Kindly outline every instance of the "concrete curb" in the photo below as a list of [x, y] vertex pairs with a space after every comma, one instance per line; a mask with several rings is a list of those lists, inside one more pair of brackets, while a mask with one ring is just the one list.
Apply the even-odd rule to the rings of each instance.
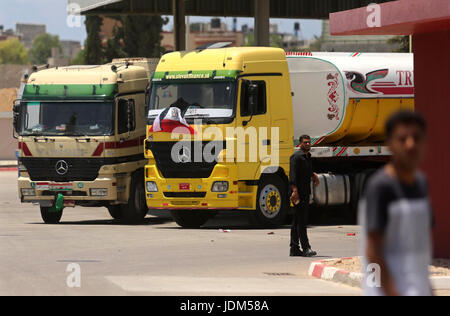
[[18, 163], [17, 160], [0, 160], [0, 167], [17, 167]]
[[0, 166], [0, 172], [5, 171], [16, 171], [19, 169], [16, 167], [4, 167]]
[[[332, 267], [327, 266], [326, 263], [332, 261], [339, 259], [337, 258], [335, 259], [330, 259], [312, 262], [310, 266], [308, 274], [310, 276], [329, 281], [345, 284], [351, 286], [360, 288], [363, 280], [363, 273], [350, 272], [340, 269]], [[340, 258], [343, 259], [351, 259], [349, 258]]]
[[17, 161], [5, 161], [0, 160], [0, 171], [17, 171], [17, 166], [18, 168]]
[[[335, 259], [330, 259], [312, 262], [310, 266], [308, 274], [310, 276], [324, 280], [331, 281], [351, 286], [356, 287], [362, 288], [362, 284], [364, 277], [363, 273], [351, 272], [336, 268], [325, 265], [328, 262], [339, 260], [353, 259], [351, 258], [333, 258]], [[430, 279], [432, 286], [434, 290], [450, 290], [450, 276], [431, 276]]]

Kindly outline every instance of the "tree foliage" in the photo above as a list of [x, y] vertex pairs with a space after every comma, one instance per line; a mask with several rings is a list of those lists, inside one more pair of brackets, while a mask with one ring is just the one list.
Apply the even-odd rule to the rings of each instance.
[[85, 52], [84, 48], [82, 51], [81, 49], [75, 58], [71, 60], [71, 65], [82, 65], [86, 64], [85, 60], [86, 60]]
[[85, 22], [87, 34], [87, 38], [85, 44], [85, 63], [92, 65], [103, 64], [103, 50], [101, 40], [99, 35], [103, 21], [101, 17], [88, 15], [86, 18]]
[[410, 42], [410, 37], [408, 36], [397, 36], [392, 38], [391, 37], [388, 41], [388, 44], [394, 44], [398, 45], [398, 48], [393, 50], [393, 52], [398, 52], [409, 53], [410, 51], [410, 45], [409, 40]]
[[314, 37], [314, 41], [310, 43], [309, 51], [313, 52], [317, 52], [322, 50], [321, 49], [323, 41], [323, 35], [319, 36], [321, 37], [315, 36]]
[[122, 45], [122, 52], [128, 57], [146, 57], [150, 58], [155, 57], [160, 57], [164, 51], [161, 45], [162, 36], [161, 33], [163, 25], [167, 23], [167, 19], [164, 19], [159, 16], [134, 16], [128, 15], [118, 17], [119, 24], [114, 41], [114, 45]]
[[28, 59], [26, 47], [16, 38], [8, 39], [9, 40], [0, 41], [0, 64], [26, 64], [29, 62]]
[[113, 35], [102, 45], [99, 33], [103, 22], [101, 17], [92, 16], [88, 16], [85, 23], [88, 35], [86, 42], [85, 49], [86, 63], [91, 64], [98, 64], [110, 62], [113, 58], [136, 57], [145, 57], [149, 58], [156, 57], [160, 57], [164, 50], [161, 46], [162, 34], [161, 36], [162, 27], [169, 21], [158, 16], [140, 16], [129, 15], [125, 16], [109, 16], [118, 22], [114, 28]]
[[29, 52], [30, 59], [33, 64], [46, 64], [48, 59], [52, 54], [52, 48], [58, 48], [59, 52], [61, 52], [62, 48], [61, 44], [57, 35], [52, 35], [46, 33], [36, 36], [33, 41], [32, 46]]

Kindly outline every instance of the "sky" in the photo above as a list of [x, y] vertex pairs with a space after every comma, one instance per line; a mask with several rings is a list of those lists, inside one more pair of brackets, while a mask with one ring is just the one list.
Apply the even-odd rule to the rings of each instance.
[[[83, 44], [86, 37], [86, 32], [84, 22], [84, 17], [81, 17], [81, 22], [78, 27], [76, 21], [72, 20], [73, 27], [70, 27], [67, 22], [67, 0], [0, 0], [0, 25], [4, 25], [4, 29], [15, 29], [16, 23], [26, 23], [45, 24], [47, 27], [47, 33], [54, 35], [59, 35], [61, 40], [74, 40], [79, 41]], [[285, 33], [293, 33], [294, 23], [299, 21], [301, 25], [303, 39], [309, 39], [315, 36], [320, 36], [321, 30], [321, 21], [315, 20], [271, 19], [271, 23], [279, 24], [279, 31]], [[254, 23], [252, 18], [238, 18], [238, 31], [243, 24], [248, 24], [252, 28]], [[190, 22], [207, 22], [211, 19], [207, 17], [191, 17]], [[221, 18], [228, 24], [231, 30], [232, 22], [232, 18]], [[170, 19], [169, 24], [164, 27], [164, 30], [169, 31], [172, 29], [172, 19]]]

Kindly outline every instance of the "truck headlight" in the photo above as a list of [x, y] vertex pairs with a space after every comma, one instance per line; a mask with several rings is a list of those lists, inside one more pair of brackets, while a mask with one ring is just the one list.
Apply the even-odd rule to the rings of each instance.
[[36, 195], [35, 190], [36, 189], [26, 189], [22, 188], [21, 191], [22, 195], [25, 196], [34, 196]]
[[93, 196], [107, 196], [108, 194], [108, 189], [104, 188], [94, 188], [90, 189], [90, 195]]
[[22, 172], [26, 172], [27, 170], [27, 168], [23, 164], [19, 162], [18, 167], [18, 171]]
[[211, 191], [214, 192], [227, 192], [228, 190], [228, 182], [226, 181], [217, 181], [213, 183]]
[[156, 183], [152, 181], [150, 181], [146, 182], [147, 193], [148, 192], [158, 192], [158, 188]]

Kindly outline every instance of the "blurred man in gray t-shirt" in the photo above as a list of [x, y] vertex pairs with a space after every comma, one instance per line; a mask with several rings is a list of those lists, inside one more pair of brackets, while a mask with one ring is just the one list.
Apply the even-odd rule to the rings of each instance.
[[[418, 114], [408, 111], [402, 111], [392, 116], [386, 124], [386, 132], [387, 142], [392, 154], [391, 162], [371, 177], [360, 205], [360, 223], [363, 229], [363, 265], [366, 276], [364, 284], [364, 294], [372, 296], [390, 295], [415, 296], [432, 295], [428, 271], [431, 260], [431, 231], [433, 219], [428, 194], [427, 182], [423, 174], [418, 171], [418, 167], [424, 156], [426, 143], [426, 125], [424, 119]], [[376, 284], [376, 270], [379, 270], [380, 284]]]

